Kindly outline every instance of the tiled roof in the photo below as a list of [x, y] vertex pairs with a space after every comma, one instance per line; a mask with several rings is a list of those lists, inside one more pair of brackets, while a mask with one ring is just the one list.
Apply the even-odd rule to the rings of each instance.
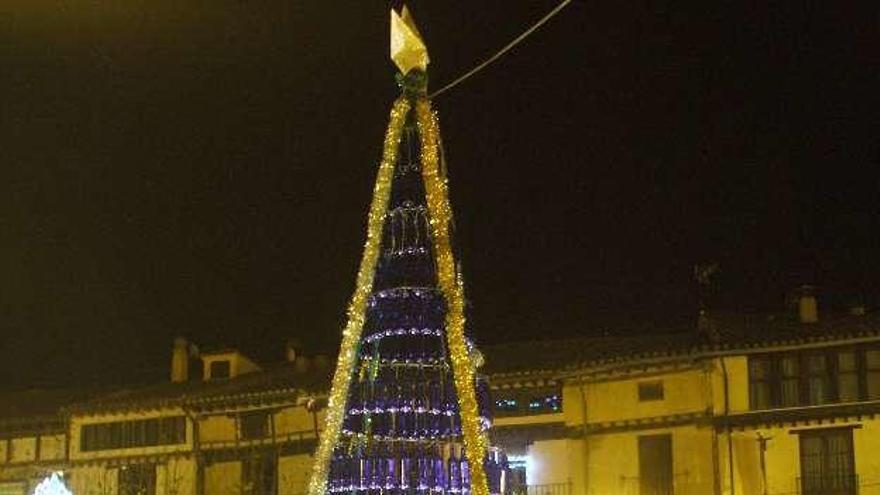
[[118, 390], [114, 392], [97, 396], [85, 401], [72, 405], [69, 410], [76, 412], [112, 410], [132, 408], [188, 406], [209, 407], [235, 401], [262, 400], [270, 398], [292, 397], [302, 393], [318, 393], [326, 391], [328, 387], [330, 370], [303, 372], [297, 371], [291, 364], [285, 364], [267, 371], [248, 373], [231, 379], [204, 381], [197, 380], [181, 383], [165, 383], [144, 387]]
[[[641, 330], [637, 333], [615, 334], [549, 341], [520, 342], [480, 347], [486, 362], [482, 372], [494, 377], [564, 372], [570, 370], [636, 362], [653, 358], [684, 357], [700, 353], [754, 351], [772, 347], [864, 339], [880, 339], [880, 313], [860, 316], [838, 316], [825, 318], [814, 324], [802, 324], [790, 317], [756, 314], [712, 315], [710, 332], [700, 332], [695, 328]], [[182, 383], [167, 383], [108, 391], [34, 390], [0, 395], [0, 429], [26, 421], [50, 421], [61, 418], [61, 411], [82, 412], [177, 406], [208, 408], [222, 408], [230, 403], [274, 401], [304, 393], [327, 393], [332, 366], [320, 372], [299, 372], [289, 363], [265, 371], [246, 374], [232, 379], [205, 382], [198, 380]]]
[[96, 392], [64, 389], [55, 390], [31, 389], [14, 392], [0, 394], [0, 422], [17, 418], [53, 417], [58, 415], [59, 410], [63, 407], [72, 403], [83, 400]]
[[725, 314], [714, 318], [721, 337], [721, 344], [730, 347], [748, 347], [777, 345], [784, 342], [802, 343], [880, 334], [880, 314], [874, 313], [866, 315], [836, 315], [822, 318], [818, 323], [802, 324], [793, 315], [763, 314]]
[[695, 327], [675, 330], [659, 329], [654, 333], [606, 335], [562, 340], [523, 342], [481, 347], [487, 361], [483, 372], [492, 376], [566, 369], [693, 354], [741, 350], [748, 351], [790, 345], [799, 345], [866, 338], [880, 338], [880, 315], [874, 314], [856, 316], [844, 315], [829, 317], [812, 324], [802, 324], [793, 317], [763, 314], [723, 314], [712, 316], [709, 321], [711, 332], [701, 332]]
[[486, 364], [482, 371], [490, 376], [501, 374], [532, 373], [541, 371], [560, 370], [583, 363], [592, 362], [606, 359], [654, 353], [661, 350], [684, 349], [690, 348], [697, 341], [696, 334], [669, 333], [656, 335], [608, 335], [593, 337], [547, 341], [518, 342], [491, 346], [485, 346], [481, 349], [486, 358]]
[[22, 391], [0, 394], [0, 438], [36, 433], [59, 432], [64, 430], [64, 419], [62, 413], [62, 409], [72, 403], [82, 400], [97, 392], [93, 391], [71, 390], [66, 389], [58, 390], [31, 389]]

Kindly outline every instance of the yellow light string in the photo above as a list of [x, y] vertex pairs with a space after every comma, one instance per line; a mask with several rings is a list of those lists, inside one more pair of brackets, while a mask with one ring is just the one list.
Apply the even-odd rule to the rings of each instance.
[[445, 177], [440, 177], [439, 164], [439, 126], [428, 99], [422, 98], [416, 102], [416, 113], [421, 142], [422, 171], [434, 243], [439, 285], [447, 304], [445, 326], [454, 379], [458, 396], [465, 450], [469, 463], [472, 495], [489, 495], [488, 484], [483, 462], [487, 452], [486, 438], [483, 434], [474, 384], [474, 374], [464, 334], [465, 325], [463, 287], [458, 275], [450, 241], [451, 209]]
[[348, 320], [343, 332], [341, 347], [329, 397], [324, 429], [316, 452], [313, 470], [308, 489], [309, 495], [325, 495], [331, 458], [341, 431], [349, 388], [357, 358], [360, 339], [365, 319], [367, 302], [372, 290], [375, 271], [381, 248], [382, 232], [389, 201], [394, 169], [397, 158], [400, 139], [411, 105], [407, 98], [401, 97], [396, 100], [390, 113], [390, 122], [384, 139], [383, 154], [374, 188], [367, 224], [367, 238], [357, 277], [356, 288], [348, 308]]

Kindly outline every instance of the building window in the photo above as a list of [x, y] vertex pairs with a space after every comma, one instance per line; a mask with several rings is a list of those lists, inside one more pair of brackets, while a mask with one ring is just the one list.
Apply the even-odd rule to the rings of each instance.
[[673, 474], [672, 441], [671, 434], [660, 435], [640, 436], [638, 440], [639, 460], [639, 477], [640, 495], [673, 495]]
[[81, 429], [80, 448], [82, 452], [105, 450], [144, 447], [184, 443], [186, 439], [186, 424], [185, 417], [158, 418], [143, 420], [123, 421], [83, 425]]
[[752, 409], [763, 409], [771, 407], [771, 360], [767, 357], [762, 356], [749, 359], [750, 397], [750, 401]]
[[240, 438], [244, 440], [266, 438], [269, 434], [269, 414], [263, 411], [245, 413], [240, 415]]
[[532, 398], [529, 402], [528, 406], [530, 412], [536, 413], [543, 412], [556, 412], [561, 411], [561, 398], [557, 395], [551, 395], [547, 396], [543, 396]]
[[750, 405], [753, 410], [781, 407], [793, 407], [880, 399], [880, 349], [866, 348], [839, 347], [818, 351], [782, 353], [749, 356]]
[[527, 478], [528, 464], [528, 455], [521, 455], [511, 454], [507, 456], [508, 463], [506, 487], [507, 488], [506, 495], [528, 495], [528, 482]]
[[870, 349], [865, 352], [866, 384], [866, 398], [869, 400], [873, 400], [880, 399], [880, 349]]
[[837, 353], [837, 381], [838, 399], [842, 402], [847, 402], [858, 401], [860, 396], [859, 389], [859, 377], [856, 353], [851, 350], [846, 351], [841, 351]]
[[506, 412], [512, 412], [517, 410], [518, 408], [517, 400], [512, 398], [503, 398], [495, 401], [496, 409], [497, 411]]
[[781, 379], [780, 390], [780, 405], [784, 407], [796, 406], [800, 404], [800, 363], [797, 355], [784, 355], [779, 362], [779, 367]]
[[830, 378], [826, 355], [822, 354], [810, 354], [806, 356], [807, 390], [808, 405], [819, 405], [829, 403], [831, 398]]
[[837, 428], [800, 432], [800, 453], [801, 473], [800, 484], [803, 495], [854, 495], [858, 484], [855, 473], [852, 434], [852, 428]]
[[137, 464], [135, 465], [124, 466], [119, 469], [118, 480], [118, 491], [119, 495], [155, 495], [156, 491], [156, 470], [154, 465], [150, 464]]
[[504, 391], [506, 396], [497, 398], [492, 404], [494, 405], [493, 412], [498, 416], [509, 416], [553, 413], [562, 412], [562, 399], [561, 390], [557, 387], [534, 388]]
[[638, 395], [639, 401], [655, 401], [664, 399], [664, 389], [662, 381], [654, 381], [652, 382], [644, 382], [638, 384]]
[[209, 370], [210, 372], [210, 379], [226, 379], [230, 378], [231, 372], [231, 365], [229, 360], [211, 361]]
[[242, 495], [277, 495], [277, 460], [276, 456], [268, 452], [253, 454], [242, 461]]

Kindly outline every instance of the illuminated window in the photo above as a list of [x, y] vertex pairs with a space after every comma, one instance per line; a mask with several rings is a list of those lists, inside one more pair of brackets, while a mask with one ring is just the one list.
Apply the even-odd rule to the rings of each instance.
[[505, 391], [508, 395], [504, 397], [499, 397], [494, 400], [494, 414], [502, 416], [527, 415], [553, 413], [562, 411], [561, 390], [557, 387], [542, 387], [540, 388], [533, 388], [510, 390]]
[[561, 398], [557, 395], [550, 395], [546, 396], [542, 396], [533, 398], [529, 401], [528, 406], [530, 412], [557, 412], [561, 410]]
[[518, 406], [517, 400], [510, 398], [503, 399], [499, 399], [495, 401], [496, 408], [500, 411], [513, 411], [517, 410]]
[[638, 395], [639, 401], [655, 401], [664, 399], [664, 389], [662, 381], [654, 381], [652, 382], [644, 382], [638, 384]]
[[529, 459], [527, 455], [509, 455], [507, 458], [508, 462], [506, 487], [507, 489], [505, 493], [508, 495], [528, 495], [529, 492], [528, 487], [527, 473], [529, 470]]

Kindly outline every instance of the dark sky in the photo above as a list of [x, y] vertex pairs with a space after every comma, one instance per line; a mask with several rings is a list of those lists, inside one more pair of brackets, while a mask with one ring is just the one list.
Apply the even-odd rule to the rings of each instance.
[[[315, 350], [335, 348], [364, 240], [365, 218], [390, 103], [397, 93], [388, 56], [388, 4], [378, 1], [85, 1], [5, 0], [0, 9], [0, 388], [135, 381], [164, 375], [173, 335], [183, 334], [201, 343], [242, 345], [263, 359], [278, 359], [284, 338], [298, 337]], [[690, 321], [698, 300], [691, 267], [699, 261], [716, 260], [722, 267], [713, 304], [724, 310], [782, 309], [786, 292], [802, 283], [816, 284], [824, 294], [865, 294], [871, 302], [880, 290], [880, 153], [878, 149], [877, 6], [871, 2], [681, 2], [659, 0], [616, 2], [574, 1], [561, 15], [498, 63], [437, 100], [450, 169], [451, 188], [471, 307], [471, 331], [478, 342], [590, 334], [605, 325], [649, 321], [661, 326]], [[555, 5], [553, 0], [458, 2], [415, 0], [411, 5], [431, 51], [435, 89], [502, 46]]]

